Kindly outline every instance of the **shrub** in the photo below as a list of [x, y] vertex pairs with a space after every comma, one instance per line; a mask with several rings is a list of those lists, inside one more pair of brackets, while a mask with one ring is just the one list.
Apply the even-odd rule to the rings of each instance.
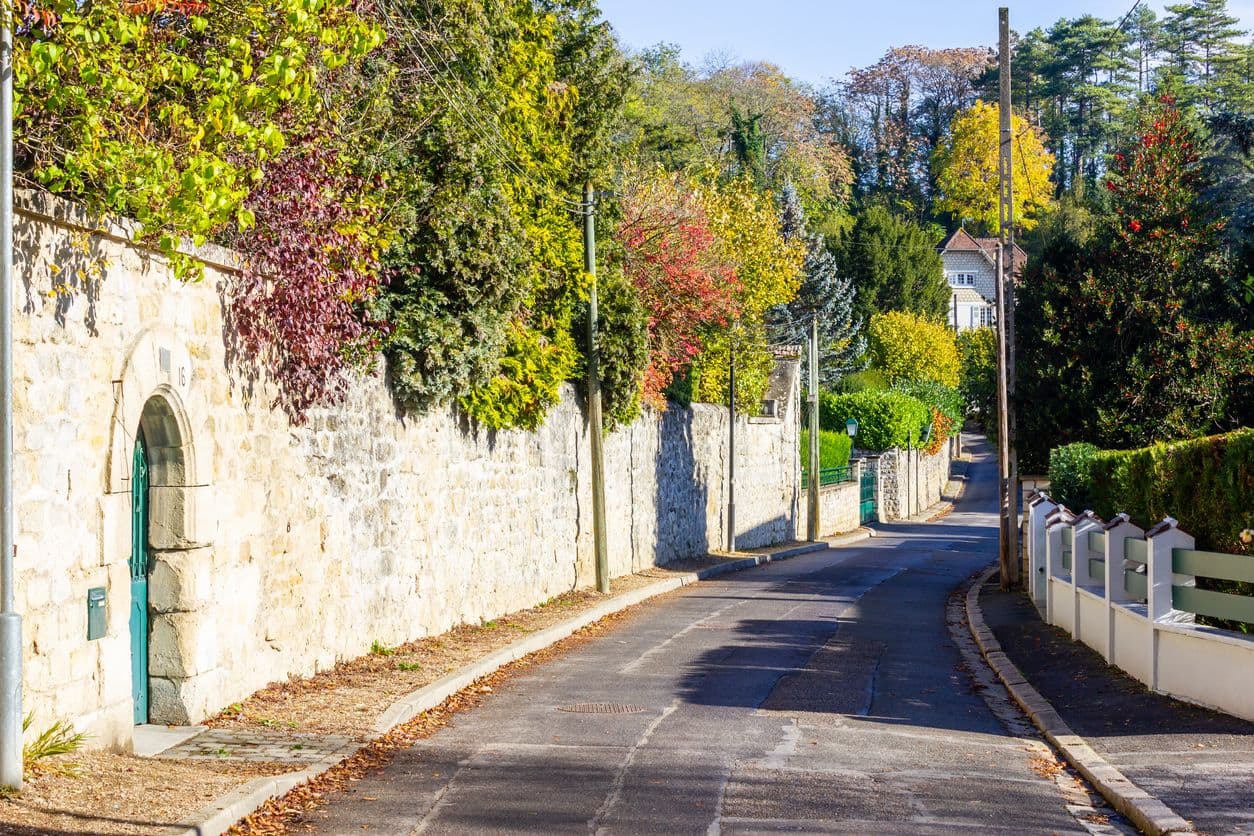
[[844, 429], [847, 419], [854, 418], [859, 424], [856, 446], [862, 449], [881, 450], [906, 446], [908, 437], [917, 443], [923, 427], [931, 424], [932, 416], [929, 407], [918, 399], [902, 392], [889, 390], [868, 390], [860, 392], [843, 394], [823, 393], [820, 398], [820, 411], [821, 425], [824, 429], [835, 430]]
[[1053, 499], [1076, 511], [1088, 509], [1092, 504], [1091, 466], [1093, 458], [1100, 452], [1095, 445], [1084, 442], [1078, 442], [1054, 448], [1050, 453], [1049, 464], [1050, 494]]
[[889, 383], [910, 380], [933, 381], [952, 387], [959, 384], [959, 360], [954, 334], [944, 325], [901, 310], [873, 316], [869, 329], [869, 351], [873, 366], [882, 371]]
[[904, 381], [894, 385], [893, 389], [916, 398], [941, 413], [948, 418], [951, 426], [962, 421], [964, 414], [964, 406], [963, 399], [957, 388], [940, 384], [932, 381]]
[[[849, 462], [852, 446], [852, 440], [846, 433], [827, 430], [820, 430], [820, 444], [819, 453], [821, 469], [847, 466]], [[801, 433], [801, 464], [803, 469], [808, 468], [809, 462], [809, 430], [803, 429]]]
[[1102, 451], [1093, 456], [1088, 471], [1087, 487], [1091, 493], [1093, 510], [1105, 517], [1126, 511], [1135, 523], [1146, 528], [1168, 515], [1177, 519], [1181, 528], [1195, 538], [1198, 548], [1242, 554], [1250, 549], [1241, 539], [1242, 530], [1254, 528], [1254, 429], [1244, 429], [1232, 433], [1126, 451]]
[[837, 393], [848, 393], [889, 388], [889, 384], [883, 373], [877, 369], [867, 369], [846, 375], [838, 381], [833, 390]]

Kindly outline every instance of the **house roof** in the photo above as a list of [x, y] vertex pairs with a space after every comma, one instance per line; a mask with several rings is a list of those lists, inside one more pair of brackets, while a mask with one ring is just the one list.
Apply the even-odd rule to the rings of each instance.
[[[1000, 240], [995, 237], [979, 237], [973, 236], [961, 227], [952, 233], [938, 246], [938, 250], [942, 255], [948, 252], [978, 252], [987, 260], [990, 265], [995, 265], [996, 251]], [[1015, 279], [1019, 278], [1027, 259], [1026, 253], [1017, 243], [1013, 245], [1014, 255]]]

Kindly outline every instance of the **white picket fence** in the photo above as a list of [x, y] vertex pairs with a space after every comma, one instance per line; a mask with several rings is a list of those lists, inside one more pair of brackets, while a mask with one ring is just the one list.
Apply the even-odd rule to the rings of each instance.
[[1130, 522], [1125, 513], [1105, 522], [1090, 511], [1076, 514], [1039, 491], [1028, 502], [1026, 549], [1031, 581], [1031, 596], [1048, 620], [1154, 690], [1254, 721], [1254, 636], [1195, 624], [1196, 614], [1254, 623], [1254, 598], [1197, 588], [1196, 577], [1254, 582], [1254, 557], [1197, 551], [1193, 539], [1169, 517], [1147, 532]]

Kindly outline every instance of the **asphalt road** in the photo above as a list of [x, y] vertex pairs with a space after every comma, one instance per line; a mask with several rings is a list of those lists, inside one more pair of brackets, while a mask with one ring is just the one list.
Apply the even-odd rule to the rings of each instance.
[[[688, 833], [847, 832], [853, 833], [1084, 832], [1055, 780], [1033, 769], [1031, 750], [1005, 728], [974, 689], [945, 621], [946, 599], [952, 589], [996, 556], [995, 463], [982, 456], [970, 470], [966, 496], [955, 512], [937, 523], [893, 526], [863, 545], [823, 551], [712, 581], [643, 606], [617, 629], [517, 678], [438, 733], [398, 756], [387, 769], [333, 798], [314, 824], [324, 833]], [[593, 714], [561, 710], [590, 702], [629, 707], [637, 713]]]

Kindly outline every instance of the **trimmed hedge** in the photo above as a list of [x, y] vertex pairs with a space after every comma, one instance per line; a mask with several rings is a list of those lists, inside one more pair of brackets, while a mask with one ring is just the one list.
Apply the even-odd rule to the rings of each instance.
[[859, 431], [854, 443], [860, 449], [879, 451], [906, 447], [908, 432], [917, 445], [922, 428], [932, 423], [932, 414], [928, 405], [916, 398], [896, 390], [868, 390], [844, 394], [822, 393], [820, 397], [820, 423], [822, 428], [835, 431], [844, 429], [847, 419], [854, 418], [859, 423]]
[[[819, 454], [820, 458], [820, 469], [848, 466], [851, 453], [852, 440], [844, 431], [838, 432], [821, 429]], [[801, 465], [803, 470], [809, 467], [809, 433], [808, 429], [802, 429], [800, 449]]]
[[1249, 551], [1240, 539], [1241, 530], [1254, 528], [1254, 429], [1244, 429], [1232, 433], [1126, 451], [1102, 451], [1094, 456], [1090, 465], [1090, 486], [1094, 511], [1106, 518], [1122, 510], [1144, 528], [1170, 515], [1178, 520], [1182, 529], [1194, 537], [1199, 549], [1236, 553]]

